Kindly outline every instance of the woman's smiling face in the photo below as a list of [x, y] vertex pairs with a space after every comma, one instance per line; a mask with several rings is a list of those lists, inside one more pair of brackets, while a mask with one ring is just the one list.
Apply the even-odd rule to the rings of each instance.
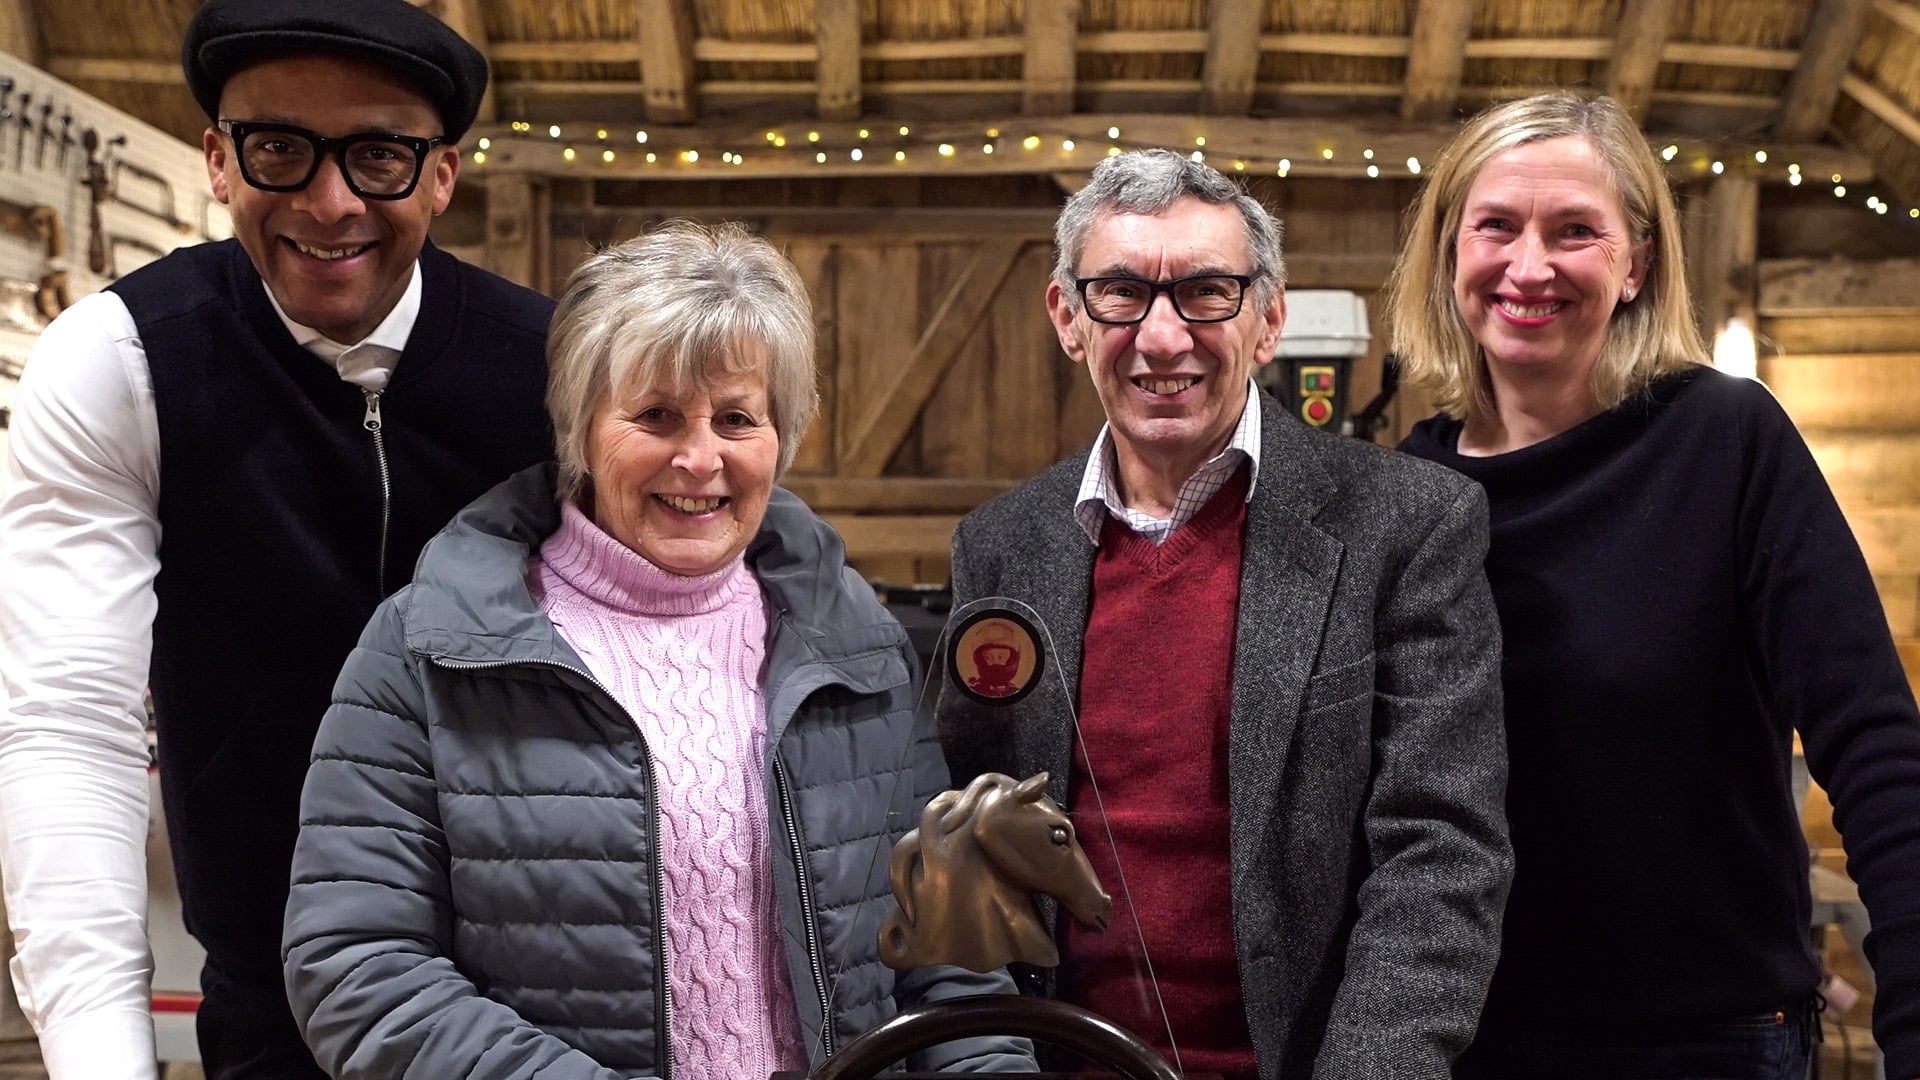
[[1494, 369], [1555, 367], [1584, 378], [1602, 351], [1616, 305], [1629, 302], [1645, 277], [1647, 244], [1635, 240], [1603, 158], [1586, 137], [1566, 136], [1527, 143], [1501, 153], [1486, 164], [1469, 188], [1455, 242], [1454, 296], [1462, 318]]
[[779, 459], [779, 439], [771, 415], [764, 354], [747, 372], [717, 374], [682, 395], [652, 387], [615, 396], [595, 413], [586, 451], [591, 497], [588, 514], [602, 530], [665, 571], [688, 576], [713, 572], [737, 557], [755, 536], [765, 512]]

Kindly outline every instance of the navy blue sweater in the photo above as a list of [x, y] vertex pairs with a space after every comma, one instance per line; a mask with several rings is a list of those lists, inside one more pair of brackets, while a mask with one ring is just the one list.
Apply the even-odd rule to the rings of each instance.
[[1492, 528], [1487, 570], [1501, 618], [1510, 763], [1509, 811], [1517, 863], [1499, 964], [1478, 1038], [1486, 1044], [1538, 1024], [1607, 1025], [1726, 1019], [1792, 1007], [1815, 990], [1820, 973], [1809, 943], [1808, 853], [1790, 794], [1791, 730], [1799, 729], [1812, 774], [1832, 795], [1850, 866], [1875, 925], [1867, 947], [1879, 981], [1874, 1025], [1892, 1076], [1920, 1076], [1920, 720], [1865, 562], [1810, 453], [1782, 409], [1762, 386], [1700, 368], [1667, 377], [1626, 403], [1537, 445], [1489, 458], [1456, 454], [1460, 424], [1437, 416], [1418, 425], [1401, 449], [1455, 468], [1487, 488]]
[[300, 795], [316, 731], [340, 668], [379, 600], [408, 581], [420, 548], [457, 510], [501, 479], [552, 454], [551, 434], [544, 407], [544, 343], [552, 301], [427, 247], [420, 257], [423, 291], [420, 313], [382, 401], [384, 451], [391, 494], [384, 552], [382, 475], [363, 392], [294, 341], [272, 308], [260, 278], [236, 241], [180, 249], [111, 286], [128, 304], [147, 354], [159, 424], [161, 548], [151, 677], [163, 794], [187, 926], [226, 976], [279, 987], [279, 948]]

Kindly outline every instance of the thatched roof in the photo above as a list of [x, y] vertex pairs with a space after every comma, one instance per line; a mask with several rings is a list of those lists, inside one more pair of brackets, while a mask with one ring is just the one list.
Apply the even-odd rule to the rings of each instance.
[[[736, 151], [761, 175], [803, 171], [821, 162], [800, 147], [810, 129], [841, 174], [893, 159], [910, 169], [936, 168], [936, 140], [957, 144], [943, 168], [1072, 172], [1098, 159], [1111, 118], [1129, 118], [1125, 143], [1204, 130], [1226, 132], [1233, 145], [1214, 148], [1266, 170], [1283, 158], [1358, 175], [1357, 143], [1431, 147], [1457, 117], [1493, 100], [1560, 85], [1608, 91], [1627, 100], [1656, 138], [1682, 141], [1703, 167], [1732, 148], [1780, 149], [1872, 172], [1880, 187], [1853, 185], [1920, 206], [1920, 0], [1051, 0], [419, 0], [486, 50], [496, 73], [491, 118], [475, 131], [503, 144], [491, 167], [643, 177], [648, 167], [722, 171]], [[0, 31], [11, 13], [26, 58], [135, 115], [196, 144], [204, 123], [177, 74], [177, 44], [197, 0], [0, 0]], [[1024, 138], [1023, 127], [1047, 141], [1040, 155], [984, 154], [987, 141]], [[884, 120], [890, 133], [856, 164], [850, 151]], [[647, 130], [657, 161], [646, 163], [635, 139]], [[552, 147], [513, 146], [538, 143], [552, 124], [563, 129]], [[1309, 162], [1331, 142], [1345, 160]], [[1767, 178], [1784, 181], [1784, 158], [1775, 153]], [[575, 158], [560, 157], [558, 142], [580, 146]], [[1385, 169], [1403, 170], [1403, 159], [1382, 154]], [[1078, 136], [1072, 152], [1051, 145]]]

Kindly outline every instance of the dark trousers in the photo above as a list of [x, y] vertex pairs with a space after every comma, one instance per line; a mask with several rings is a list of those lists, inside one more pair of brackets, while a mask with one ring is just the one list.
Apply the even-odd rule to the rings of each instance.
[[203, 967], [201, 978], [203, 998], [196, 1017], [197, 1039], [207, 1080], [327, 1080], [326, 1074], [316, 1065], [301, 1036], [287, 1004], [284, 988], [276, 979], [270, 985], [228, 977], [209, 964]]
[[1670, 1026], [1630, 1030], [1585, 1028], [1574, 1030], [1535, 1026], [1476, 1041], [1454, 1064], [1453, 1080], [1773, 1080], [1807, 1080], [1813, 1043], [1818, 1036], [1817, 1013], [1810, 1006], [1720, 1023], [1677, 1023]]

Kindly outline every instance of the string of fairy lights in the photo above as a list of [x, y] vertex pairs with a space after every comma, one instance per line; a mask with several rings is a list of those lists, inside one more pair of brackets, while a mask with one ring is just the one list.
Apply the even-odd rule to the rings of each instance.
[[[854, 170], [884, 173], [889, 166], [914, 165], [917, 171], [972, 159], [999, 163], [1012, 156], [1026, 159], [1040, 171], [1089, 169], [1101, 158], [1161, 144], [1128, 140], [1118, 125], [1090, 131], [1031, 131], [1021, 134], [990, 125], [967, 137], [946, 131], [934, 136], [909, 123], [850, 127], [833, 138], [816, 126], [766, 128], [757, 139], [735, 135], [720, 145], [691, 145], [669, 133], [657, 138], [648, 129], [617, 130], [611, 126], [544, 124], [515, 119], [504, 132], [479, 136], [469, 157], [475, 167], [512, 160], [516, 147], [537, 147], [544, 154], [557, 146], [559, 160], [570, 168], [578, 163], [622, 166], [622, 175], [658, 173], [663, 176], [693, 168], [707, 174], [713, 169], [774, 162], [792, 174], [828, 166], [836, 176]], [[1188, 152], [1193, 159], [1242, 175], [1315, 176], [1380, 179], [1419, 178], [1426, 166], [1418, 155], [1395, 156], [1366, 145], [1340, 146], [1327, 140], [1296, 156], [1261, 157], [1210, 146], [1206, 135], [1196, 135]], [[1796, 187], [1818, 184], [1820, 179], [1770, 147], [1755, 147], [1733, 154], [1727, 144], [1668, 142], [1658, 154], [1680, 178], [1743, 174]], [[1834, 197], [1882, 217], [1894, 216], [1920, 224], [1920, 205], [1894, 204], [1871, 184], [1851, 183], [1842, 172], [1831, 172], [1825, 178]], [[1016, 165], [995, 171], [1019, 171]]]

